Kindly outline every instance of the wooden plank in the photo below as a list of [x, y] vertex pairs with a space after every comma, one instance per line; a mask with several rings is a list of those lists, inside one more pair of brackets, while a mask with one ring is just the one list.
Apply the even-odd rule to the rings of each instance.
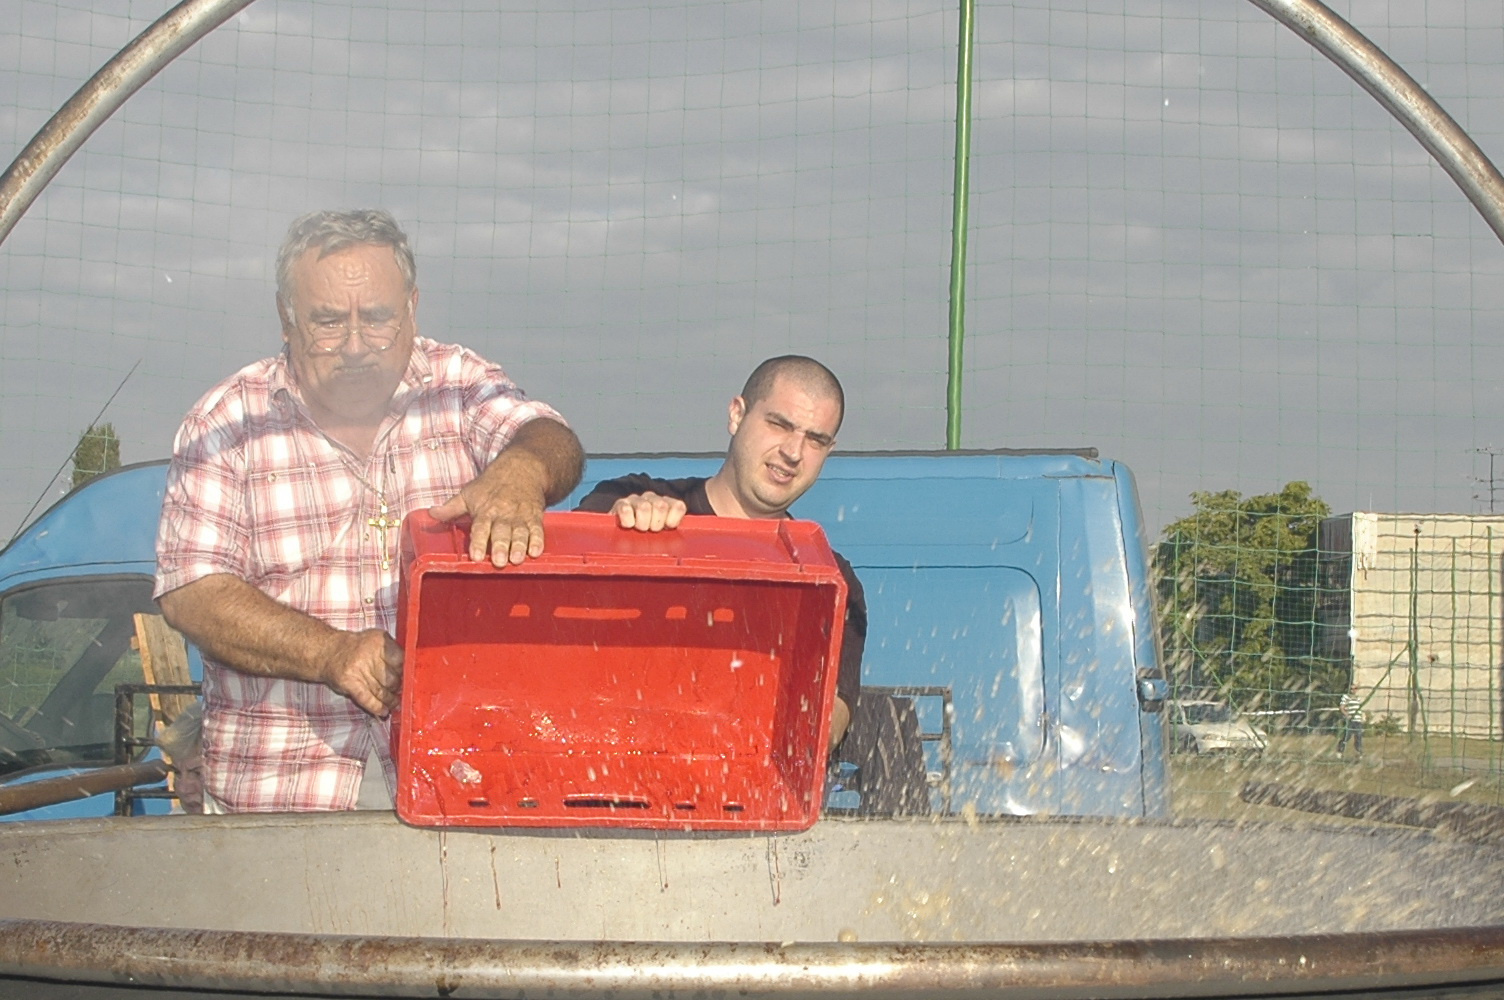
[[[165, 685], [184, 685], [193, 683], [190, 675], [186, 645], [182, 635], [165, 622], [163, 616], [137, 613], [134, 618], [145, 683]], [[153, 708], [164, 726], [172, 724], [196, 699], [192, 694], [176, 694], [162, 695], [152, 694], [150, 698]]]

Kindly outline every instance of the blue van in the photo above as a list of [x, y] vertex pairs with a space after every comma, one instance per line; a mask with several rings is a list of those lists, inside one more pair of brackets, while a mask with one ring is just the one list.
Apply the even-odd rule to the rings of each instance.
[[[57, 819], [111, 814], [118, 806], [114, 793], [86, 794], [123, 771], [133, 781], [153, 777], [160, 784], [163, 771], [130, 767], [158, 754], [149, 748], [123, 745], [116, 732], [116, 688], [142, 685], [144, 679], [137, 643], [136, 616], [160, 614], [152, 600], [156, 529], [165, 483], [165, 461], [125, 467], [91, 480], [57, 502], [0, 551], [0, 802], [28, 798], [22, 786], [74, 782], [77, 798], [0, 815], [2, 819]], [[128, 730], [143, 736], [149, 732], [149, 701], [132, 698]], [[167, 812], [167, 799], [138, 798], [127, 804], [131, 812]]]
[[[1085, 452], [954, 452], [837, 454], [828, 460], [821, 478], [794, 510], [819, 523], [862, 580], [870, 613], [861, 705], [832, 773], [827, 809], [856, 814], [920, 813], [1158, 817], [1169, 816], [1163, 676], [1156, 648], [1146, 550], [1133, 478], [1123, 465]], [[157, 613], [151, 598], [155, 534], [167, 465], [159, 462], [127, 467], [92, 480], [59, 501], [0, 552], [0, 808], [21, 785], [137, 765], [156, 754], [141, 738], [149, 732], [149, 702], [126, 698], [117, 734], [117, 690], [129, 694], [142, 684], [137, 616]], [[597, 481], [639, 471], [663, 478], [713, 475], [722, 455], [608, 455], [590, 459], [582, 486], [560, 506], [567, 509]], [[165, 798], [96, 794], [57, 804], [10, 811], [0, 819], [58, 818], [168, 809]]]

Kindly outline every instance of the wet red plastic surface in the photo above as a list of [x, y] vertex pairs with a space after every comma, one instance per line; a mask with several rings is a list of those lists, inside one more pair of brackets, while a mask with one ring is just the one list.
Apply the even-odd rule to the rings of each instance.
[[404, 821], [423, 826], [621, 826], [653, 828], [795, 830], [812, 826], [821, 807], [830, 710], [834, 696], [847, 589], [821, 530], [813, 522], [689, 518], [674, 531], [652, 534], [620, 529], [608, 514], [546, 513], [544, 556], [501, 569], [468, 560], [468, 532], [416, 512], [404, 521], [398, 635], [405, 654], [403, 693], [392, 740], [398, 773], [397, 812]]

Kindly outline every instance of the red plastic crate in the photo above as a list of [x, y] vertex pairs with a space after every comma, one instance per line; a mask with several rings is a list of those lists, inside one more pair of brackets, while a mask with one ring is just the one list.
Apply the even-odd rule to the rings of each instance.
[[831, 707], [835, 694], [847, 589], [820, 527], [808, 521], [687, 518], [678, 529], [654, 534], [621, 529], [608, 514], [546, 513], [546, 551], [540, 558], [500, 569], [468, 559], [468, 531], [416, 512], [403, 522], [398, 637], [405, 654], [403, 690], [392, 736], [398, 775], [397, 812], [408, 823], [426, 826], [621, 826], [646, 828], [796, 830], [812, 826], [821, 807]]

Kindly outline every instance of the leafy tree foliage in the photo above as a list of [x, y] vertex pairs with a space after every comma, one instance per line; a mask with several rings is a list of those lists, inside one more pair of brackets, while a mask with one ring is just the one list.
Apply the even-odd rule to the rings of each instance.
[[1245, 497], [1237, 491], [1193, 492], [1194, 513], [1169, 525], [1155, 551], [1154, 567], [1164, 649], [1171, 678], [1177, 688], [1215, 689], [1244, 707], [1263, 700], [1273, 707], [1295, 706], [1313, 691], [1339, 691], [1345, 681], [1344, 667], [1319, 658], [1317, 617], [1318, 583], [1316, 548], [1319, 523], [1331, 510], [1304, 482], [1295, 480], [1276, 493]]
[[107, 422], [96, 425], [91, 424], [81, 435], [73, 454], [72, 487], [77, 487], [91, 478], [104, 472], [120, 467], [120, 444], [112, 423]]

